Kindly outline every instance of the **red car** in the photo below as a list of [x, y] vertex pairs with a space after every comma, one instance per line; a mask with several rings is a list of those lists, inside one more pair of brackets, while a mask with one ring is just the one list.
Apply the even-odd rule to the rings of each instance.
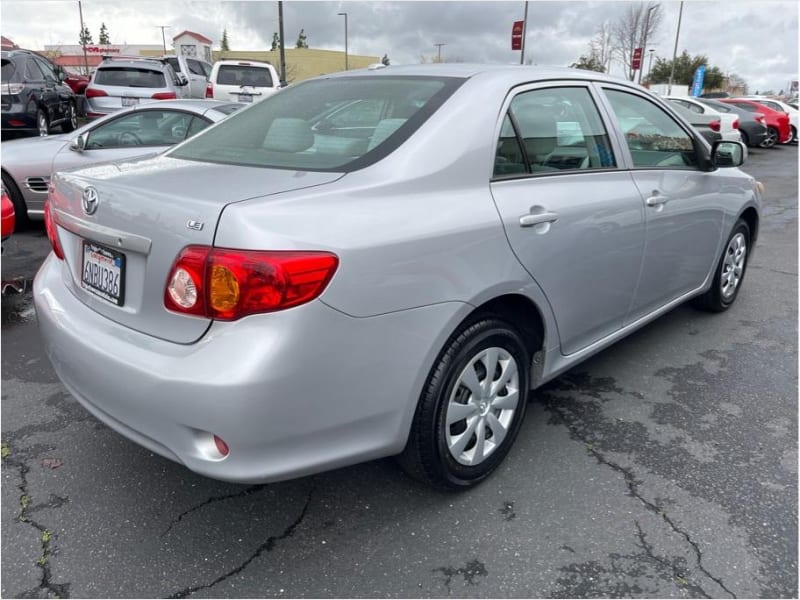
[[91, 79], [86, 76], [65, 71], [66, 75], [64, 82], [66, 84], [72, 89], [75, 94], [83, 94]]
[[767, 128], [767, 136], [760, 146], [766, 148], [772, 147], [778, 143], [788, 143], [792, 138], [789, 115], [787, 113], [776, 111], [751, 99], [735, 98], [717, 98], [718, 101], [733, 105], [753, 113], [759, 112], [765, 116]]
[[1, 232], [2, 241], [5, 241], [13, 233], [15, 225], [15, 213], [13, 204], [6, 192], [4, 188], [0, 188], [2, 190], [1, 201]]

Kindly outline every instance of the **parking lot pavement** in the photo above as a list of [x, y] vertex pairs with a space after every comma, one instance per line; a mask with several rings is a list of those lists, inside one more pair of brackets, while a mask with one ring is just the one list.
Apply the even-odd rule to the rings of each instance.
[[797, 597], [797, 219], [798, 159], [796, 146], [753, 151], [744, 168], [767, 185], [760, 237], [739, 300], [726, 314], [711, 315], [682, 306], [537, 391], [516, 445], [499, 471], [478, 488], [463, 494], [435, 493], [409, 480], [387, 459], [274, 485], [239, 486], [205, 479], [126, 440], [87, 414], [58, 383], [42, 350], [26, 283], [48, 249], [41, 227], [11, 237], [2, 260], [3, 278], [23, 282], [22, 293], [3, 296], [2, 343], [2, 593], [4, 597], [691, 597]]

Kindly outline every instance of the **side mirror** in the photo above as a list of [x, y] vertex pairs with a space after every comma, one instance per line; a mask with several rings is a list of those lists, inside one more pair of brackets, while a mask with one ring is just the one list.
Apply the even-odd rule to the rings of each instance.
[[718, 141], [713, 144], [712, 149], [711, 156], [713, 164], [717, 167], [724, 168], [737, 167], [743, 164], [747, 156], [747, 150], [744, 144], [740, 142], [726, 141]]
[[81, 133], [81, 135], [74, 139], [70, 145], [70, 150], [81, 153], [85, 150], [88, 138], [88, 132]]

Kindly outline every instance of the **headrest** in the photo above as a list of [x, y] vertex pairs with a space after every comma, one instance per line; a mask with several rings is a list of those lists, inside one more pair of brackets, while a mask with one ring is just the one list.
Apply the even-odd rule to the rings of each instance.
[[312, 146], [314, 142], [314, 136], [307, 121], [297, 118], [277, 118], [272, 123], [268, 131], [263, 144], [263, 148], [267, 150], [282, 152], [300, 152], [306, 150]]

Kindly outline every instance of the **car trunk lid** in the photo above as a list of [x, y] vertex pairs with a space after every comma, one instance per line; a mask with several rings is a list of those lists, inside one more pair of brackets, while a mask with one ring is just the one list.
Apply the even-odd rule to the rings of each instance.
[[140, 161], [113, 163], [55, 175], [50, 194], [51, 212], [58, 225], [58, 236], [64, 255], [64, 281], [75, 296], [98, 313], [136, 331], [179, 343], [192, 343], [203, 335], [211, 322], [209, 318], [184, 315], [169, 311], [164, 307], [164, 295], [170, 268], [181, 250], [188, 245], [213, 245], [216, 226], [224, 207], [230, 203], [328, 183], [342, 176], [338, 173], [313, 173], [200, 163], [161, 156]]

